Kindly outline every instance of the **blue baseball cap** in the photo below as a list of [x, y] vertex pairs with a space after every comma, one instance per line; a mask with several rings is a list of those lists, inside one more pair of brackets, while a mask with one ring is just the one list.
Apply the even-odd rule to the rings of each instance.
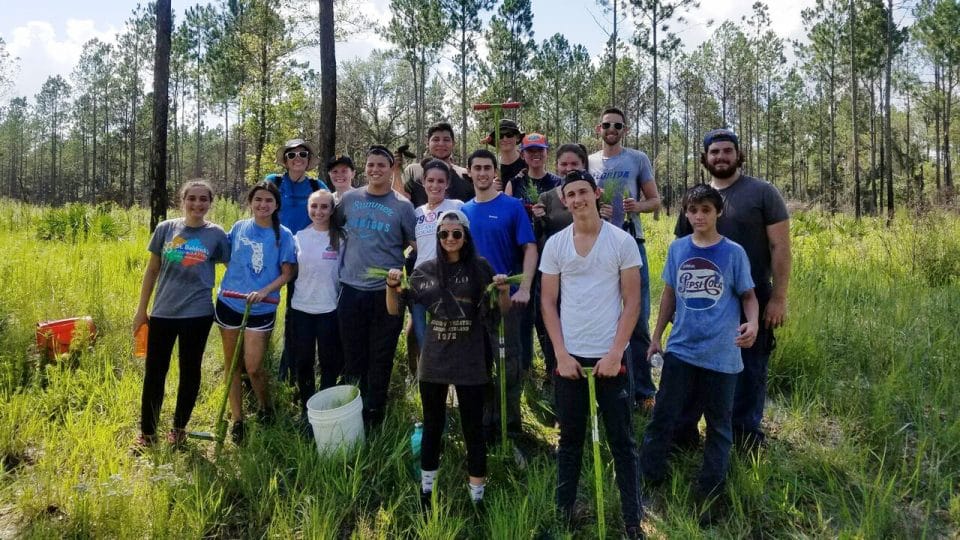
[[737, 150], [739, 150], [739, 140], [736, 134], [732, 130], [724, 128], [710, 130], [703, 138], [703, 149], [705, 153], [711, 144], [723, 141], [728, 141], [733, 143]]

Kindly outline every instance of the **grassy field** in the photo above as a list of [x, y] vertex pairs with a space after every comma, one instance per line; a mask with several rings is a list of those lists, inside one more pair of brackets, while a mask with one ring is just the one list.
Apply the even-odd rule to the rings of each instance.
[[[133, 357], [130, 324], [146, 259], [147, 213], [84, 207], [51, 211], [5, 201], [0, 208], [0, 537], [61, 537], [544, 538], [571, 537], [555, 520], [552, 501], [556, 470], [549, 451], [557, 436], [546, 405], [541, 364], [528, 382], [523, 402], [532, 462], [522, 471], [509, 460], [491, 458], [485, 513], [475, 514], [468, 501], [463, 443], [456, 435], [448, 441], [438, 479], [438, 504], [429, 516], [418, 511], [418, 483], [412, 478], [409, 437], [419, 406], [402, 361], [397, 362], [387, 427], [351, 458], [319, 460], [312, 443], [295, 435], [292, 391], [278, 387], [275, 394], [288, 415], [275, 425], [255, 428], [243, 449], [228, 444], [218, 462], [209, 443], [191, 442], [184, 453], [163, 446], [139, 459], [126, 452], [138, 430], [143, 365]], [[770, 369], [770, 401], [765, 422], [771, 445], [755, 459], [734, 458], [729, 485], [730, 515], [712, 528], [699, 529], [690, 490], [698, 464], [698, 453], [678, 458], [672, 481], [652, 494], [644, 529], [652, 537], [753, 537], [940, 538], [960, 535], [960, 376], [960, 218], [952, 214], [900, 217], [889, 229], [879, 221], [807, 213], [793, 216], [794, 266], [788, 325], [781, 331]], [[100, 330], [96, 345], [70, 362], [41, 366], [33, 339], [37, 321], [91, 314]], [[219, 337], [213, 331], [207, 350], [201, 396], [191, 427], [211, 430], [221, 390], [222, 366]], [[674, 220], [647, 221], [652, 275], [658, 277]], [[620, 531], [618, 504], [609, 455], [605, 451], [607, 528]], [[242, 212], [219, 200], [211, 219], [228, 227]], [[176, 367], [169, 376], [160, 432], [170, 428]], [[592, 467], [584, 466], [580, 497], [587, 509], [593, 508]], [[595, 537], [590, 520], [572, 537]], [[653, 278], [653, 296], [659, 297], [660, 280]], [[639, 434], [647, 419], [637, 416]]]

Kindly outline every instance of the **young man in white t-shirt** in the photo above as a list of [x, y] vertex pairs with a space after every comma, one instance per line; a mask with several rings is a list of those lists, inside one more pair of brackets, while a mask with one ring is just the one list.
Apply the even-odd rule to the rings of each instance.
[[638, 453], [632, 430], [632, 399], [624, 355], [640, 312], [640, 254], [635, 241], [628, 233], [600, 218], [597, 202], [600, 194], [593, 176], [583, 171], [573, 171], [564, 178], [561, 188], [562, 201], [575, 219], [572, 224], [547, 240], [540, 263], [542, 315], [557, 357], [555, 387], [560, 433], [556, 500], [560, 514], [571, 520], [580, 473], [589, 406], [588, 387], [582, 367], [591, 365], [597, 378], [596, 394], [615, 468], [627, 538], [636, 538], [642, 535], [639, 525], [642, 515], [638, 482]]

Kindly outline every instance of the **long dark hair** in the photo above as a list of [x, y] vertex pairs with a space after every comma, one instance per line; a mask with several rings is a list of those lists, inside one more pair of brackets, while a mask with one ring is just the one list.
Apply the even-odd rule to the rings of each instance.
[[463, 245], [459, 251], [459, 263], [468, 272], [472, 287], [471, 296], [474, 301], [480, 300], [485, 286], [481, 278], [480, 267], [476, 250], [469, 227], [459, 220], [455, 214], [444, 215], [437, 225], [437, 235], [436, 240], [438, 281], [441, 289], [447, 291], [450, 287], [449, 279], [453, 272], [453, 263], [449, 261], [447, 251], [443, 249], [441, 241], [439, 237], [440, 225], [444, 222], [460, 224], [464, 233]]
[[272, 227], [275, 235], [276, 245], [280, 247], [280, 221], [279, 214], [281, 207], [281, 198], [279, 190], [273, 182], [263, 180], [252, 186], [248, 192], [247, 197], [248, 204], [251, 203], [256, 193], [261, 190], [266, 190], [274, 196], [277, 205], [275, 210], [271, 215]]

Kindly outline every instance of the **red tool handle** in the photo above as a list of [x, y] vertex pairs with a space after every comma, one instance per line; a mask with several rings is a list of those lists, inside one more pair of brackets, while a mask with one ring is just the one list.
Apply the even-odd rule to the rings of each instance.
[[488, 110], [492, 108], [497, 107], [504, 109], [517, 109], [521, 107], [522, 103], [520, 102], [508, 102], [499, 104], [481, 103], [477, 103], [472, 106], [473, 110]]
[[[246, 299], [248, 293], [242, 293], [237, 291], [225, 290], [221, 290], [223, 296], [231, 298], [240, 299]], [[279, 304], [279, 299], [274, 298], [270, 297], [265, 297], [259, 302], [263, 302], [273, 304]]]

